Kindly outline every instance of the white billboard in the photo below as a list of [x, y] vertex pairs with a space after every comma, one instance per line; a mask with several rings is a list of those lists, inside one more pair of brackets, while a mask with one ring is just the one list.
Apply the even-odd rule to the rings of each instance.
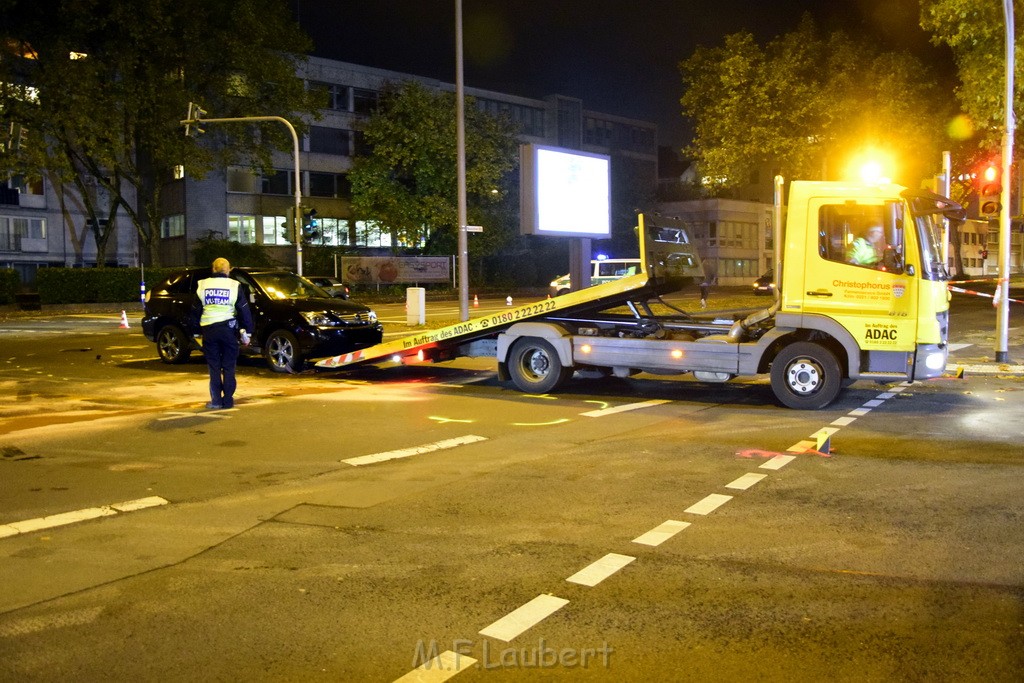
[[611, 236], [610, 208], [610, 160], [608, 156], [540, 145], [528, 144], [521, 147], [521, 234], [603, 239]]

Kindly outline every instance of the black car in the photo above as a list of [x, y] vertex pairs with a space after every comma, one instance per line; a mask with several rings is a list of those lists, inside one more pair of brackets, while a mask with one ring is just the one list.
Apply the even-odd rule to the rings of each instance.
[[[229, 275], [241, 283], [241, 289], [249, 299], [255, 328], [249, 331], [253, 340], [243, 353], [262, 354], [275, 372], [294, 372], [300, 370], [307, 359], [337, 355], [378, 344], [382, 341], [383, 328], [373, 311], [364, 305], [333, 297], [311, 282], [289, 271], [272, 269], [234, 268]], [[210, 268], [190, 268], [173, 274], [146, 292], [142, 325], [145, 336], [156, 344], [159, 357], [166, 363], [176, 364], [185, 362], [193, 350], [201, 349], [194, 338], [200, 332], [189, 321], [198, 281], [211, 276]]]
[[755, 280], [753, 284], [753, 293], [756, 295], [769, 295], [774, 293], [774, 275], [773, 271], [768, 271]]

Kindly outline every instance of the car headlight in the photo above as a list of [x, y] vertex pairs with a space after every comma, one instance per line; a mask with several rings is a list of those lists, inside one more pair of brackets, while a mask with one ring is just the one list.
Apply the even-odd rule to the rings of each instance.
[[312, 311], [303, 311], [299, 314], [311, 325], [317, 327], [334, 327], [340, 325], [341, 321], [326, 312]]

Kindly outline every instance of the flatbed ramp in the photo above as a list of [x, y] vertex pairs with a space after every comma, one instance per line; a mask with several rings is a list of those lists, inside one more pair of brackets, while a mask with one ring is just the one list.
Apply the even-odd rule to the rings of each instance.
[[552, 298], [515, 307], [433, 330], [427, 330], [360, 350], [323, 359], [315, 363], [316, 367], [330, 369], [383, 360], [399, 361], [414, 356], [421, 361], [441, 361], [455, 357], [458, 347], [474, 341], [496, 337], [498, 333], [520, 322], [543, 319], [554, 314], [576, 314], [591, 309], [598, 309], [625, 303], [633, 297], [653, 293], [647, 274], [639, 274]]

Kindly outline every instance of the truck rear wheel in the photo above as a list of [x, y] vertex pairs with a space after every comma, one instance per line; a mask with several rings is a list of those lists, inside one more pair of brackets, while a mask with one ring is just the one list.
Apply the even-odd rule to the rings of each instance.
[[522, 392], [540, 394], [552, 391], [565, 382], [572, 374], [572, 368], [564, 368], [558, 355], [550, 343], [542, 339], [530, 337], [523, 337], [514, 344], [509, 354], [508, 371], [514, 385]]
[[771, 386], [776, 396], [784, 406], [796, 409], [816, 410], [826, 407], [837, 397], [842, 385], [840, 365], [834, 354], [823, 346], [810, 342], [797, 342], [783, 349], [774, 360], [771, 367]]

